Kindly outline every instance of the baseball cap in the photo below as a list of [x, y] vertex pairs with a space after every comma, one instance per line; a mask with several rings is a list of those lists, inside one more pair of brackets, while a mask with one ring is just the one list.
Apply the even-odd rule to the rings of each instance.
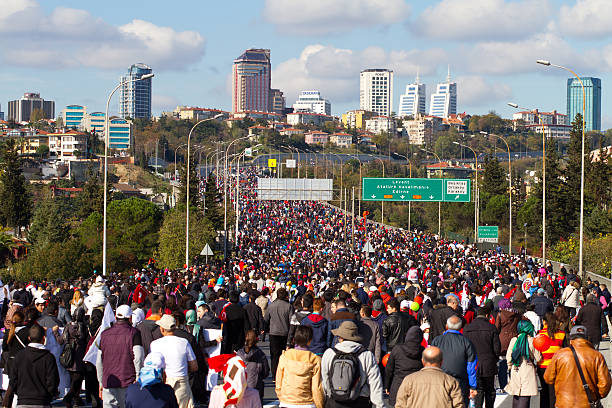
[[373, 303], [373, 309], [377, 311], [383, 311], [384, 309], [384, 302], [381, 300], [383, 299], [376, 299]]
[[206, 302], [202, 300], [195, 302], [195, 304], [196, 308], [206, 304]]
[[116, 310], [116, 318], [121, 319], [127, 319], [131, 317], [132, 315], [132, 310], [130, 306], [126, 305], [120, 305]]
[[36, 298], [35, 303], [34, 301], [35, 305], [41, 304], [44, 304], [46, 302], [45, 299], [41, 298]]
[[166, 330], [174, 330], [176, 327], [176, 322], [173, 316], [168, 314], [164, 314], [161, 318], [161, 319], [156, 322], [157, 325]]
[[573, 336], [577, 336], [575, 335], [586, 337], [587, 335], [587, 329], [585, 326], [579, 325], [577, 325], [573, 327], [570, 332], [570, 337]]
[[400, 310], [409, 309], [410, 309], [410, 303], [412, 303], [408, 300], [402, 300], [400, 304]]

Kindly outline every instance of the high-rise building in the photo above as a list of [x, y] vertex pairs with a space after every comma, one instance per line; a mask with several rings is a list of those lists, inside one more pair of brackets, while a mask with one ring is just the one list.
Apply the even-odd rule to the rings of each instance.
[[272, 107], [271, 94], [271, 74], [270, 49], [248, 49], [235, 60], [233, 66], [233, 78], [232, 85], [233, 89], [232, 112], [234, 113], [251, 111], [252, 112], [270, 112]]
[[360, 109], [377, 113], [378, 115], [390, 116], [392, 111], [393, 89], [393, 71], [386, 69], [367, 69], [360, 72]]
[[109, 125], [109, 148], [111, 149], [126, 150], [130, 148], [131, 142], [131, 127], [130, 122], [124, 119], [115, 117], [111, 117]]
[[119, 115], [123, 118], [151, 118], [152, 78], [135, 81], [144, 75], [152, 73], [152, 69], [148, 66], [141, 63], [131, 65], [126, 76], [121, 76], [120, 80], [125, 83], [121, 88], [119, 107]]
[[447, 81], [443, 83], [438, 84], [435, 93], [431, 95], [429, 115], [445, 118], [457, 113], [457, 83], [451, 81], [450, 70], [449, 66]]
[[23, 97], [18, 100], [9, 101], [8, 106], [8, 120], [13, 120], [16, 122], [29, 122], [33, 111], [37, 109], [42, 110], [44, 117], [50, 119], [55, 117], [55, 101], [46, 101], [40, 97], [40, 93], [25, 93]]
[[331, 105], [329, 101], [321, 98], [319, 90], [309, 90], [307, 91], [302, 91], [299, 96], [297, 101], [293, 104], [292, 108], [295, 113], [299, 112], [318, 113], [318, 114], [331, 115]]
[[285, 109], [286, 104], [286, 100], [283, 93], [280, 89], [270, 89], [271, 96], [270, 94], [271, 106], [271, 112], [277, 113], [279, 114], [283, 114]]
[[0, 120], [4, 121], [4, 113], [5, 112], [1, 111], [1, 103], [0, 106]]
[[77, 105], [69, 105], [61, 112], [61, 116], [63, 121], [64, 127], [69, 128], [80, 128], [83, 121], [87, 114], [87, 109], [85, 106]]
[[[585, 115], [585, 125], [586, 131], [601, 130], [601, 79], [592, 77], [583, 77], [581, 79], [585, 89], [586, 98]], [[567, 81], [567, 113], [571, 124], [575, 119], [577, 113], [583, 114], [583, 92], [580, 82], [575, 78], [569, 78]]]
[[406, 86], [405, 94], [400, 96], [398, 117], [414, 116], [426, 113], [426, 85], [420, 83], [418, 73], [415, 82]]
[[93, 112], [87, 115], [86, 115], [81, 125], [81, 129], [88, 132], [93, 132], [99, 135], [104, 135], [105, 125], [105, 112]]

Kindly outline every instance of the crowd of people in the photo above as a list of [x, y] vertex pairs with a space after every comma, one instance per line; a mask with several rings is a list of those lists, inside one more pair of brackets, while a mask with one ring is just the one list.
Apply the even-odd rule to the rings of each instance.
[[[500, 393], [511, 397], [513, 407], [529, 407], [531, 397], [539, 395], [540, 407], [590, 407], [609, 393], [612, 381], [605, 359], [598, 349], [601, 341], [608, 341], [608, 324], [611, 296], [605, 284], [577, 276], [572, 269], [554, 272], [551, 264], [539, 265], [533, 258], [479, 250], [474, 246], [434, 236], [357, 221], [353, 231], [350, 216], [324, 203], [304, 201], [258, 201], [255, 188], [256, 173], [248, 170], [241, 186], [239, 230], [232, 256], [225, 262], [221, 260], [179, 271], [157, 270], [154, 265], [128, 276], [115, 275], [57, 282], [11, 282], [0, 286], [0, 301], [4, 323], [0, 366], [3, 370], [3, 406], [48, 406], [59, 396], [66, 406], [150, 408], [195, 406], [253, 408], [263, 406], [265, 378], [271, 377], [281, 408], [437, 407], [492, 407]], [[269, 358], [257, 344], [269, 341]], [[368, 241], [375, 252], [362, 251]]]

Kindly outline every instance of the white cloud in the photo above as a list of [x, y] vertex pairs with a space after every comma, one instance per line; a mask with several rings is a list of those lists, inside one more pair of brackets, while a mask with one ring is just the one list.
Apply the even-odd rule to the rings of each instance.
[[5, 0], [9, 3], [7, 8], [0, 9], [0, 51], [3, 55], [3, 63], [7, 65], [32, 65], [53, 68], [91, 67], [112, 69], [125, 68], [135, 62], [144, 62], [152, 66], [155, 70], [166, 69], [180, 69], [200, 60], [204, 53], [205, 40], [199, 33], [192, 31], [178, 32], [171, 28], [158, 26], [152, 23], [137, 19], [119, 27], [108, 23], [84, 10], [59, 7], [46, 16], [39, 4], [33, 0]]
[[609, 0], [578, 0], [573, 6], [565, 5], [561, 6], [559, 16], [559, 25], [565, 33], [579, 37], [594, 38], [606, 37], [612, 34], [612, 26], [610, 23], [612, 19], [612, 11]]
[[404, 0], [274, 0], [266, 0], [263, 12], [264, 17], [270, 22], [276, 25], [280, 32], [295, 34], [322, 35], [335, 32], [350, 31], [357, 27], [369, 27], [381, 25], [387, 25], [405, 21], [410, 13], [410, 7]]
[[550, 14], [550, 8], [547, 0], [528, 0], [516, 1], [494, 0], [443, 0], [433, 6], [429, 7], [411, 23], [411, 28], [415, 33], [431, 38], [453, 40], [499, 39], [514, 38], [523, 38], [541, 30], [546, 24], [546, 19]]
[[344, 102], [358, 99], [359, 85], [359, 72], [366, 68], [386, 68], [394, 70], [395, 76], [415, 76], [418, 70], [423, 75], [435, 74], [437, 66], [442, 65], [448, 61], [448, 57], [445, 51], [439, 49], [399, 51], [392, 51], [388, 52], [379, 47], [371, 47], [358, 51], [343, 49], [318, 44], [305, 47], [298, 58], [294, 58], [283, 62], [275, 66], [272, 75], [273, 87], [282, 89], [289, 103], [296, 98], [299, 92], [306, 89], [319, 89], [323, 97], [330, 99], [334, 102]]
[[152, 99], [152, 108], [154, 112], [170, 111], [176, 108], [180, 103], [178, 99], [172, 96], [162, 95], [153, 92]]
[[490, 105], [496, 103], [508, 101], [512, 95], [512, 90], [510, 86], [502, 83], [491, 83], [481, 76], [461, 76], [456, 79], [458, 90], [458, 103], [462, 106], [479, 106]]
[[483, 74], [506, 74], [527, 73], [541, 71], [542, 67], [536, 64], [536, 60], [541, 59], [550, 60], [556, 64], [572, 66], [577, 70], [600, 72], [603, 67], [602, 54], [598, 51], [588, 51], [583, 54], [577, 52], [562, 38], [556, 34], [549, 32], [535, 35], [527, 39], [516, 41], [495, 41], [478, 43], [473, 46], [462, 51], [459, 58], [463, 59], [463, 64], [468, 72]]

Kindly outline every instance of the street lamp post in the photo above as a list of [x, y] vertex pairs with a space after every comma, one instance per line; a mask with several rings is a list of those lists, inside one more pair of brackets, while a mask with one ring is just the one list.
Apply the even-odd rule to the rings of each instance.
[[475, 205], [475, 212], [474, 235], [474, 245], [476, 246], [478, 238], [478, 232], [477, 234], [478, 229], [479, 219], [479, 202], [478, 179], [478, 157], [475, 151], [471, 147], [457, 142], [452, 143], [471, 150], [474, 155], [475, 159], [475, 201], [474, 199]]
[[190, 194], [189, 196], [190, 182], [190, 139], [193, 132], [196, 127], [202, 123], [209, 121], [214, 120], [224, 115], [218, 114], [213, 117], [201, 120], [195, 123], [191, 129], [188, 135], [187, 146], [187, 162], [186, 185], [186, 236], [185, 259], [185, 265], [186, 271], [189, 267], [189, 229], [190, 213], [189, 202]]
[[[394, 152], [395, 155], [405, 158], [407, 160], [409, 169], [409, 177], [412, 178], [412, 168], [411, 161], [407, 156]], [[409, 201], [408, 204], [408, 231], [412, 230], [411, 229], [411, 201]]]
[[496, 137], [504, 142], [507, 148], [508, 156], [508, 171], [509, 177], [508, 175], [509, 187], [509, 247], [508, 251], [509, 255], [512, 255], [512, 231], [513, 225], [512, 220], [513, 222], [512, 213], [512, 181], [511, 176], [512, 178], [511, 167], [511, 155], [509, 145], [503, 136], [496, 135], [481, 131], [480, 133], [482, 134]]
[[152, 78], [155, 74], [146, 74], [141, 77], [122, 82], [116, 86], [110, 94], [107, 100], [105, 118], [105, 140], [104, 163], [104, 186], [103, 199], [104, 203], [103, 214], [103, 265], [102, 272], [103, 276], [107, 276], [107, 206], [108, 162], [108, 151], [110, 142], [109, 109], [110, 100], [115, 92], [121, 87], [129, 83]]
[[[382, 175], [384, 179], [385, 177], [385, 168], [384, 163], [380, 158], [370, 154], [367, 156], [369, 156], [379, 161], [381, 161], [380, 162], [382, 166]], [[384, 224], [384, 201], [381, 201], [381, 224]]]
[[516, 109], [524, 109], [531, 112], [537, 116], [539, 121], [542, 128], [542, 255], [543, 265], [547, 264], [546, 263], [546, 136], [544, 124], [538, 110], [536, 109], [529, 109], [521, 107], [515, 103], [508, 103], [508, 105]]
[[585, 142], [586, 120], [586, 94], [584, 85], [580, 77], [572, 70], [564, 66], [553, 64], [549, 61], [543, 60], [537, 60], [536, 62], [542, 65], [555, 67], [569, 72], [575, 76], [581, 85], [583, 96], [582, 134], [581, 149], [581, 175], [580, 198], [580, 216], [579, 239], [579, 273], [581, 277], [584, 277], [583, 268], [583, 252], [584, 230], [584, 180], [585, 166], [584, 162], [585, 158]]
[[[439, 201], [438, 204], [438, 236], [442, 235], [441, 234], [441, 201]], [[442, 163], [440, 158], [435, 152], [426, 150], [421, 148], [420, 150], [425, 151], [423, 152], [428, 153], [434, 155], [438, 161], [440, 165], [440, 178], [442, 178], [442, 167], [441, 165]]]

